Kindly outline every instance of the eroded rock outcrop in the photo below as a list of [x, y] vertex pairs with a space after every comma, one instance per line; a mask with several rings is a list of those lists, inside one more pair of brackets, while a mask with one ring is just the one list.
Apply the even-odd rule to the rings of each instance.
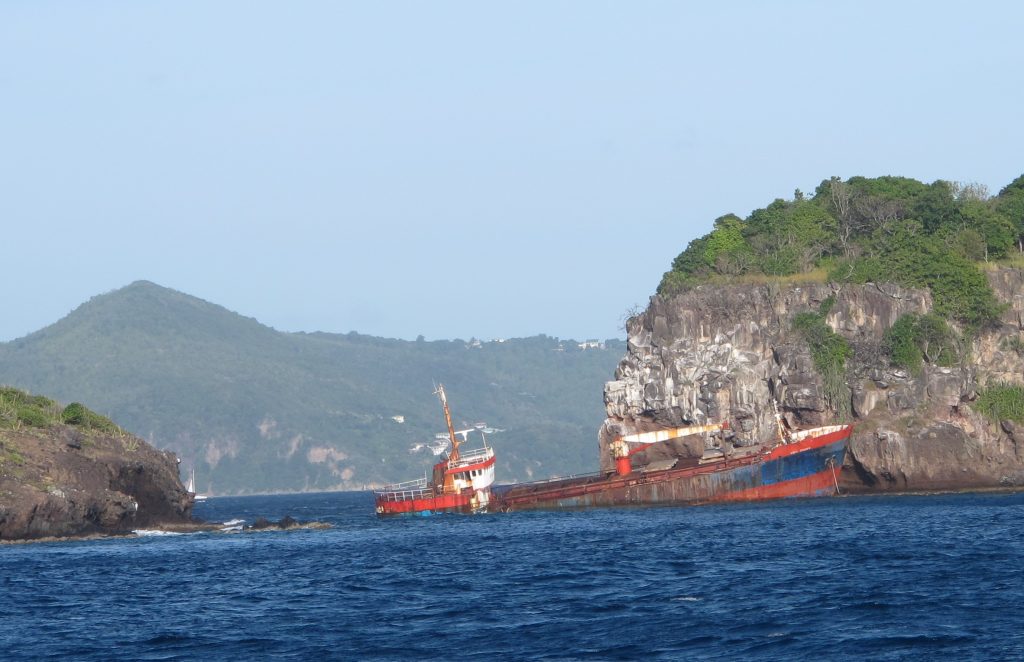
[[68, 425], [47, 428], [27, 428], [19, 430], [0, 430], [0, 540], [77, 536], [99, 533], [124, 533], [136, 528], [148, 528], [189, 522], [194, 498], [186, 492], [179, 479], [177, 461], [173, 453], [160, 451], [130, 435], [111, 436], [96, 432], [84, 432]]
[[743, 446], [770, 443], [777, 437], [773, 398], [791, 427], [836, 423], [836, 407], [828, 397], [805, 342], [791, 329], [794, 314], [817, 310], [824, 300], [835, 297], [825, 322], [850, 342], [855, 354], [847, 363], [844, 398], [848, 397], [855, 429], [842, 478], [848, 491], [923, 490], [1024, 485], [1024, 426], [987, 421], [970, 407], [980, 385], [991, 382], [1024, 383], [1024, 361], [1006, 340], [1019, 337], [1024, 326], [1024, 272], [1003, 268], [988, 273], [994, 290], [1009, 305], [998, 328], [989, 330], [973, 341], [968, 358], [955, 368], [926, 367], [919, 377], [890, 365], [882, 346], [883, 333], [904, 313], [927, 313], [932, 307], [930, 292], [887, 284], [782, 286], [777, 284], [759, 285], [701, 286], [672, 298], [653, 297], [648, 309], [628, 322], [628, 351], [605, 390], [606, 418], [599, 435], [602, 471], [613, 470], [607, 446], [615, 436], [669, 426], [729, 421], [733, 434], [732, 444]]

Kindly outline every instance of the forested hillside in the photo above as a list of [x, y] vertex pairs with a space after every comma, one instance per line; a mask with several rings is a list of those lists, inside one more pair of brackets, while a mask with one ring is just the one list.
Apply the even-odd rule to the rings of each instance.
[[622, 341], [609, 341], [604, 348], [581, 349], [577, 342], [541, 336], [500, 342], [391, 340], [355, 334], [282, 333], [205, 301], [143, 281], [92, 299], [49, 328], [0, 346], [0, 382], [80, 403], [110, 416], [159, 447], [177, 451], [186, 470], [195, 464], [200, 491], [232, 493], [361, 487], [365, 484], [418, 477], [434, 458], [427, 451], [409, 452], [444, 428], [439, 405], [432, 392], [434, 382], [445, 383], [457, 424], [483, 422], [504, 430], [490, 439], [499, 450], [499, 475], [504, 481], [590, 470], [595, 466], [596, 431], [603, 417], [602, 389], [625, 349]]
[[938, 181], [928, 184], [904, 177], [887, 176], [875, 178], [853, 177], [845, 181], [835, 177], [823, 181], [809, 197], [797, 190], [792, 200], [779, 199], [743, 218], [729, 213], [717, 219], [712, 232], [695, 240], [675, 260], [659, 286], [659, 293], [672, 294], [704, 282], [741, 282], [764, 277], [786, 277], [800, 274], [813, 280], [843, 282], [893, 282], [909, 286], [931, 288], [937, 314], [970, 330], [993, 322], [1001, 309], [979, 268], [1024, 253], [1024, 176], [1019, 177], [992, 197], [983, 186]]

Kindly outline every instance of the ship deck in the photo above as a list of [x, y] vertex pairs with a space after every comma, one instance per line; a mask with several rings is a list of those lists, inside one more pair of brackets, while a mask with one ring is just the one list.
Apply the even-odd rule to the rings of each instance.
[[845, 457], [846, 443], [852, 430], [851, 426], [830, 426], [814, 429], [793, 439], [791, 443], [734, 455], [695, 465], [651, 471], [635, 471], [625, 476], [614, 474], [589, 474], [559, 479], [493, 487], [495, 510], [506, 511], [510, 510], [625, 505], [650, 505], [660, 503], [703, 503], [722, 500], [753, 500], [791, 496], [813, 496], [827, 493], [837, 481], [837, 475]]
[[695, 466], [646, 472], [639, 471], [626, 476], [619, 476], [615, 473], [603, 474], [599, 473], [579, 475], [566, 478], [492, 487], [492, 492], [497, 500], [498, 509], [507, 509], [514, 506], [552, 502], [625, 488], [643, 486], [707, 474], [715, 474], [727, 469], [754, 464], [765, 456], [756, 454], [736, 458], [724, 459]]

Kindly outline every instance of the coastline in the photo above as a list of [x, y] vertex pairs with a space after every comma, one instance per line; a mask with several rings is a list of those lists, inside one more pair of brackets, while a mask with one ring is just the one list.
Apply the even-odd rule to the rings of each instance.
[[[279, 523], [271, 522], [264, 526], [231, 526], [225, 523], [174, 523], [154, 526], [140, 531], [156, 532], [173, 535], [185, 535], [203, 533], [230, 534], [245, 534], [275, 531], [312, 530], [325, 530], [333, 528], [331, 524], [319, 521], [297, 522], [293, 521], [282, 527]], [[825, 501], [831, 498], [876, 497], [914, 497], [921, 498], [933, 496], [975, 494], [1015, 494], [1024, 493], [1024, 486], [1008, 486], [1006, 487], [984, 487], [936, 490], [853, 492], [845, 491], [831, 497], [812, 497]], [[74, 536], [56, 536], [22, 539], [0, 539], [0, 547], [16, 545], [75, 542], [116, 539], [141, 538], [148, 536], [132, 531], [125, 532], [93, 533]], [[659, 505], [627, 506], [631, 509], [640, 508], [705, 507], [701, 506], [672, 505]], [[771, 503], [775, 501], [786, 501], [786, 499], [776, 499], [759, 503]]]
[[[310, 521], [283, 525], [273, 522], [265, 526], [250, 525], [246, 526], [235, 526], [224, 523], [179, 523], [160, 525], [132, 531], [104, 533], [92, 533], [73, 536], [52, 536], [48, 537], [0, 540], [0, 546], [9, 545], [21, 545], [39, 543], [50, 543], [73, 542], [113, 539], [144, 538], [162, 534], [169, 535], [188, 535], [202, 533], [231, 534], [243, 534], [279, 531], [308, 530], [325, 530], [333, 527], [328, 522]], [[139, 531], [152, 532], [156, 533], [139, 533]]]

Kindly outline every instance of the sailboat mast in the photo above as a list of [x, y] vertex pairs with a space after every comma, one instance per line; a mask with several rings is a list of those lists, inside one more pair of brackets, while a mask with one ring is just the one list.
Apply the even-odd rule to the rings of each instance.
[[459, 442], [456, 434], [454, 428], [450, 414], [445, 392], [442, 384], [439, 384], [436, 391], [441, 401], [448, 429], [449, 437], [452, 444], [452, 450], [449, 456], [449, 461], [457, 461], [459, 458]]

